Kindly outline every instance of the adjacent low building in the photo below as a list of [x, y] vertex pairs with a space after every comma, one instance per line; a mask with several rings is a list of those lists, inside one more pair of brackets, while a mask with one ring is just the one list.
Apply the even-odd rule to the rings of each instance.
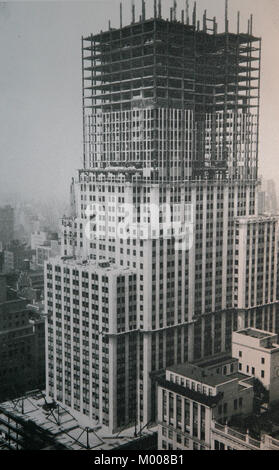
[[223, 425], [217, 422], [211, 422], [211, 450], [257, 450], [279, 450], [279, 436], [277, 432], [276, 437], [270, 435], [264, 434], [262, 435], [261, 439], [255, 439], [250, 436], [248, 430], [246, 433], [242, 433], [226, 425]]
[[225, 422], [234, 415], [251, 413], [253, 409], [253, 385], [250, 378], [238, 372], [238, 361], [228, 356], [223, 356], [211, 360], [193, 364], [186, 364], [167, 368], [165, 376], [157, 378], [158, 388], [158, 450], [207, 450], [211, 449], [211, 423], [216, 420]]
[[110, 433], [101, 426], [85, 427], [75, 418], [67, 407], [46, 398], [44, 394], [39, 391], [35, 391], [21, 397], [17, 400], [0, 403], [0, 449], [17, 450], [91, 450], [96, 451], [105, 450], [135, 450], [146, 449], [155, 450], [157, 445], [157, 437], [156, 428], [146, 428], [135, 435], [135, 428], [131, 427], [122, 432]]
[[279, 352], [278, 335], [269, 332], [258, 330], [254, 328], [248, 328], [232, 333], [232, 357], [239, 359], [239, 371], [246, 375], [255, 377], [262, 382], [264, 386], [269, 392], [269, 401], [272, 402], [279, 400]]

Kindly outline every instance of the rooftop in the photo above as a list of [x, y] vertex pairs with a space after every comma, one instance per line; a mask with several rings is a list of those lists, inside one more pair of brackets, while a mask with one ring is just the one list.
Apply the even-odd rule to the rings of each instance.
[[[59, 404], [47, 402], [43, 392], [35, 391], [18, 399], [6, 402], [0, 405], [1, 416], [0, 427], [1, 428], [1, 421], [10, 419], [16, 421], [19, 425], [23, 426], [28, 424], [28, 429], [32, 426], [42, 438], [44, 443], [48, 445], [48, 448], [61, 448], [75, 450], [112, 450], [136, 440], [134, 434], [135, 430], [134, 425], [132, 428], [124, 430], [113, 435], [109, 434], [108, 430], [98, 425], [89, 428], [84, 426], [73, 416], [68, 408]], [[141, 437], [147, 437], [154, 434], [155, 429], [146, 427], [141, 433]]]
[[266, 338], [270, 338], [276, 336], [276, 334], [261, 330], [259, 330], [252, 328], [247, 328], [243, 330], [236, 331], [237, 334], [239, 334], [255, 338], [260, 339]]
[[222, 354], [221, 356], [206, 359], [200, 360], [194, 363], [200, 367], [207, 368], [211, 368], [215, 366], [217, 367], [220, 366], [220, 367], [224, 365], [229, 364], [236, 362], [238, 362], [238, 359], [234, 358], [233, 359], [230, 355], [226, 355]]
[[61, 264], [71, 266], [77, 268], [81, 267], [85, 270], [92, 271], [112, 272], [122, 274], [120, 273], [125, 273], [136, 274], [135, 270], [128, 267], [124, 267], [116, 264], [109, 260], [96, 261], [91, 259], [74, 256], [56, 256], [47, 262], [54, 265]]
[[184, 386], [175, 383], [165, 379], [161, 377], [157, 377], [156, 380], [159, 385], [167, 389], [198, 402], [210, 407], [214, 407], [221, 399], [223, 397], [223, 393], [219, 393], [213, 396], [207, 395], [201, 392], [193, 390]]
[[214, 374], [204, 368], [200, 367], [196, 365], [187, 363], [188, 364], [183, 364], [167, 368], [168, 371], [181, 375], [185, 377], [205, 384], [210, 386], [215, 387], [223, 383], [231, 381], [237, 378], [232, 375]]

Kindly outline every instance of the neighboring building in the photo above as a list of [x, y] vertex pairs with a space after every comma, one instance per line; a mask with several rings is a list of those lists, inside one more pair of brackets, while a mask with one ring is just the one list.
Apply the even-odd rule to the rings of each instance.
[[55, 257], [60, 254], [60, 243], [58, 239], [50, 239], [46, 241], [41, 245], [39, 245], [36, 249], [36, 262], [37, 266], [44, 266], [44, 262], [53, 257]]
[[30, 267], [30, 263], [27, 259], [24, 266], [24, 269], [20, 272], [17, 283], [17, 290], [19, 295], [24, 298], [28, 300], [29, 302], [34, 303], [41, 301], [43, 299], [44, 291], [44, 272], [42, 268], [32, 269]]
[[99, 426], [91, 428], [85, 427], [75, 418], [67, 407], [46, 399], [45, 395], [38, 391], [34, 391], [21, 397], [17, 400], [0, 403], [0, 449], [17, 450], [90, 450], [94, 451], [121, 450], [155, 450], [157, 446], [157, 436], [156, 429], [146, 427], [139, 436], [135, 436], [135, 427], [125, 430], [125, 434], [110, 434]]
[[135, 271], [128, 268], [122, 268], [107, 262], [96, 262], [63, 257], [50, 260], [45, 266], [45, 302], [48, 313], [47, 336], [48, 340], [46, 353], [47, 357], [47, 396], [72, 408], [74, 414], [88, 423], [93, 422], [108, 428], [113, 433], [127, 423], [134, 424], [136, 416], [136, 395], [137, 373], [136, 367], [137, 345], [137, 327], [136, 314], [137, 300]]
[[45, 356], [44, 349], [45, 345], [44, 330], [44, 319], [40, 316], [35, 314], [30, 308], [27, 301], [7, 289], [5, 277], [0, 275], [0, 401], [12, 398], [16, 398], [26, 391], [45, 386]]
[[265, 214], [278, 215], [278, 204], [275, 181], [271, 179], [266, 180], [261, 178], [261, 184], [260, 189], [258, 194], [259, 214]]
[[4, 251], [0, 251], [0, 273], [6, 274], [11, 273], [14, 271], [14, 257], [13, 253], [7, 250], [2, 250]]
[[[194, 6], [192, 25], [188, 16], [177, 20], [175, 7], [169, 20], [163, 20], [160, 0], [154, 3], [154, 17], [146, 19], [145, 1], [140, 19], [136, 21], [134, 7], [132, 23], [82, 38], [83, 119], [84, 125], [84, 164], [71, 186], [71, 216], [62, 220], [61, 254], [73, 257], [69, 266], [62, 260], [48, 263], [45, 270], [48, 355], [47, 391], [50, 395], [87, 419], [115, 428], [129, 426], [132, 419], [143, 426], [155, 419], [156, 387], [151, 378], [156, 371], [230, 351], [232, 333], [242, 325], [279, 331], [279, 312], [274, 287], [278, 269], [273, 257], [278, 238], [278, 222], [274, 219], [258, 217], [258, 140], [261, 40], [253, 35], [251, 21], [248, 33], [229, 33], [227, 14], [224, 33], [218, 33], [215, 19], [204, 18], [202, 31], [197, 27], [196, 8]], [[119, 307], [119, 333], [114, 329], [112, 338], [104, 328], [110, 328], [101, 312], [102, 302], [96, 307], [93, 286], [98, 290], [104, 287], [99, 279], [83, 280], [79, 258], [98, 263], [111, 260], [118, 266], [117, 276], [125, 278], [125, 269], [137, 272], [133, 295], [137, 300], [131, 309], [131, 327], [124, 307]], [[84, 374], [83, 360], [95, 367], [92, 388], [81, 385], [89, 379]], [[130, 362], [124, 367], [112, 352], [107, 359], [108, 343], [118, 343], [117, 354]], [[107, 295], [114, 303], [105, 307], [114, 310], [117, 297], [114, 284], [109, 282]], [[127, 206], [133, 208], [132, 223], [126, 223]], [[177, 221], [185, 233], [184, 238], [176, 234]], [[260, 277], [269, 272], [269, 277], [255, 280], [256, 266]], [[151, 212], [150, 205], [158, 209], [157, 220]], [[250, 232], [249, 251], [244, 231]], [[249, 285], [247, 301], [242, 288]], [[126, 300], [129, 290], [128, 285], [122, 293]], [[249, 270], [244, 270], [245, 260], [249, 260]], [[67, 365], [68, 380], [63, 381]], [[254, 237], [259, 248], [252, 247]], [[101, 373], [101, 363], [105, 369], [105, 377]], [[112, 415], [117, 408], [119, 416]]]
[[211, 450], [255, 450], [253, 451], [262, 450], [279, 450], [278, 432], [276, 437], [271, 436], [263, 433], [261, 440], [250, 437], [249, 432], [242, 433], [232, 428], [213, 421], [211, 424]]
[[60, 244], [59, 239], [57, 233], [49, 233], [51, 232], [37, 230], [31, 234], [31, 247], [35, 252], [35, 262], [37, 266], [43, 266], [45, 261], [47, 261], [49, 258], [57, 256], [60, 252]]
[[248, 217], [239, 217], [235, 219], [234, 258], [234, 266], [233, 270], [234, 278], [234, 299], [233, 306], [238, 312], [238, 329], [242, 329], [250, 325], [266, 331], [278, 331], [278, 325], [276, 322], [276, 312], [278, 308], [277, 297], [277, 288], [278, 266], [277, 260], [278, 218], [265, 216], [250, 216]]
[[264, 386], [269, 392], [269, 402], [279, 401], [279, 352], [278, 335], [270, 333], [266, 331], [262, 331], [252, 328], [248, 328], [233, 333], [232, 338], [232, 356], [239, 360], [239, 371], [246, 375], [255, 377], [261, 381]]
[[46, 242], [48, 238], [48, 232], [44, 231], [36, 230], [36, 231], [31, 233], [31, 248], [32, 250], [36, 250], [39, 246], [44, 244], [45, 240]]
[[252, 412], [254, 395], [251, 380], [238, 372], [238, 361], [230, 357], [221, 357], [198, 364], [185, 364], [167, 368], [165, 377], [157, 378], [158, 388], [158, 450], [207, 450], [211, 449], [211, 424], [213, 420], [225, 421], [233, 416], [241, 413], [248, 415]]
[[14, 210], [11, 206], [7, 205], [8, 206], [0, 207], [0, 243], [1, 241], [4, 247], [12, 241], [14, 237]]
[[14, 240], [14, 241], [8, 244], [7, 247], [7, 251], [8, 251], [13, 254], [13, 258], [14, 270], [16, 271], [20, 271], [25, 268], [24, 267], [27, 259], [31, 262], [34, 252], [27, 244], [22, 242], [18, 240]]

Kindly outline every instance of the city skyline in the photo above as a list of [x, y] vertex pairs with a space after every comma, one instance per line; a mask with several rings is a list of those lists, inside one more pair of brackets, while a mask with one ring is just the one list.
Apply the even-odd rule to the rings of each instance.
[[[0, 114], [2, 159], [1, 158], [0, 195], [18, 193], [19, 197], [31, 194], [34, 198], [45, 199], [51, 190], [52, 197], [61, 200], [68, 200], [68, 189], [70, 180], [76, 169], [82, 167], [82, 133], [80, 53], [80, 40], [82, 35], [93, 31], [106, 30], [110, 19], [112, 27], [119, 27], [119, 1], [74, 2], [3, 2], [0, 6], [1, 33], [5, 38], [1, 43], [4, 66], [1, 80], [4, 105]], [[237, 10], [241, 10], [241, 30], [246, 31], [249, 14], [254, 13], [254, 32], [263, 38], [262, 62], [260, 143], [259, 148], [259, 172], [266, 178], [274, 178], [278, 169], [276, 161], [277, 146], [276, 127], [276, 114], [279, 101], [279, 96], [274, 78], [276, 72], [275, 65], [277, 52], [272, 45], [276, 40], [279, 11], [278, 3], [270, 0], [264, 4], [258, 0], [241, 2], [237, 0], [230, 0], [229, 5], [229, 20], [231, 29], [235, 31]], [[224, 6], [223, 0], [208, 2], [201, 0], [197, 2], [198, 17], [202, 20], [203, 9], [207, 8], [209, 16], [215, 13], [219, 24], [219, 30], [223, 30]], [[130, 0], [123, 0], [123, 24], [129, 24], [131, 16]], [[163, 13], [168, 16], [172, 1], [163, 1]], [[136, 0], [136, 15], [140, 14], [141, 2]], [[147, 15], [152, 11], [153, 2], [147, 2]], [[182, 0], [177, 2], [179, 9], [185, 5]]]

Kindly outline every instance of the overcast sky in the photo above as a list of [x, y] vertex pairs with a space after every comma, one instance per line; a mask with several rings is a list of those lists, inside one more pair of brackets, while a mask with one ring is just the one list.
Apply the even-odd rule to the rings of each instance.
[[[81, 36], [107, 29], [109, 18], [113, 27], [119, 27], [119, 0], [64, 1], [37, 1], [32, 2], [22, 1], [10, 1], [0, 4], [0, 55], [1, 59], [0, 90], [1, 102], [0, 113], [0, 196], [5, 192], [17, 193], [25, 198], [33, 197], [44, 198], [49, 194], [60, 199], [68, 197], [70, 179], [82, 163], [81, 63]], [[247, 21], [250, 13], [254, 13], [254, 34], [263, 37], [260, 144], [260, 172], [265, 176], [279, 180], [278, 148], [279, 144], [278, 130], [279, 92], [278, 80], [279, 68], [279, 0], [230, 0], [229, 5], [230, 28], [235, 31], [237, 10], [241, 10], [241, 30], [247, 32]], [[198, 15], [201, 19], [203, 11], [206, 7], [210, 17], [216, 16], [220, 26], [218, 30], [223, 30], [224, 8], [224, 0], [197, 0]], [[130, 0], [123, 0], [124, 10], [124, 25], [131, 21]], [[168, 15], [172, 0], [162, 0], [164, 15]], [[151, 13], [154, 0], [147, 0], [147, 12]], [[141, 0], [136, 0], [137, 17], [140, 13]], [[185, 5], [185, 0], [177, 0], [179, 10]]]

